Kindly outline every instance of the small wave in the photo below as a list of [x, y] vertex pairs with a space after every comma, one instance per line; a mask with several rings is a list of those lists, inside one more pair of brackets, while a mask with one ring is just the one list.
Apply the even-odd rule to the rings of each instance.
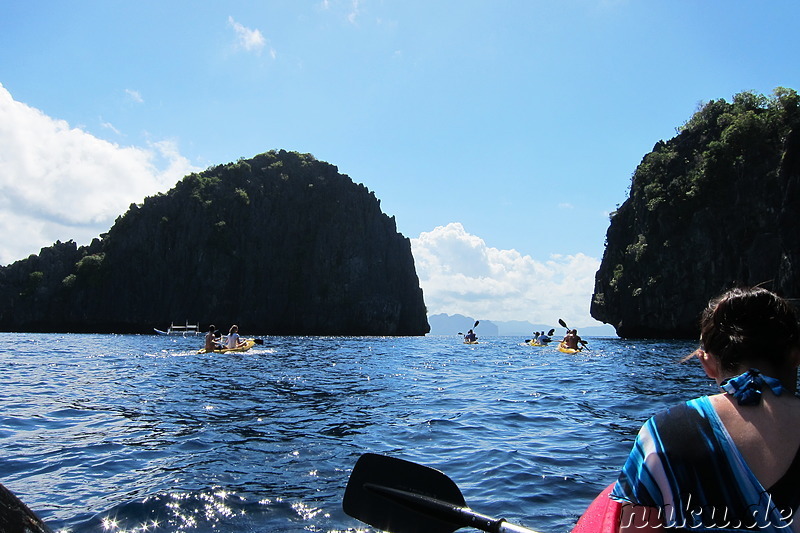
[[50, 523], [60, 533], [165, 533], [169, 532], [216, 533], [223, 531], [269, 531], [275, 533], [301, 531], [336, 531], [332, 526], [330, 513], [316, 502], [285, 498], [268, 498], [218, 487], [192, 491], [173, 491], [122, 504], [70, 525]]

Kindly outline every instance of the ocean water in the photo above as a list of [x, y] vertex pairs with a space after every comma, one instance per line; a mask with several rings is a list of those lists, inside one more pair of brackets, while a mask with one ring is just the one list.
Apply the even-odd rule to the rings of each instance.
[[264, 343], [245, 353], [197, 355], [202, 339], [136, 335], [0, 334], [0, 479], [55, 530], [74, 532], [331, 532], [372, 530], [343, 512], [341, 503], [350, 470], [364, 452], [387, 454], [440, 469], [456, 482], [472, 510], [515, 522], [544, 533], [568, 533], [591, 499], [616, 477], [641, 423], [656, 411], [677, 402], [716, 391], [697, 363], [678, 363], [697, 346], [690, 342], [589, 338], [589, 350], [573, 355], [522, 345], [522, 337], [485, 337], [476, 345], [464, 345], [456, 335], [413, 338], [347, 337], [263, 337]]

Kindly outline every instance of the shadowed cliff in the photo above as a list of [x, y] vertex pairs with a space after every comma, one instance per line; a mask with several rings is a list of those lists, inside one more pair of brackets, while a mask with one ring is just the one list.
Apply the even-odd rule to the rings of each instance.
[[394, 220], [382, 213], [375, 195], [338, 172], [336, 167], [309, 156], [280, 150], [187, 176], [167, 193], [148, 198], [140, 205], [132, 205], [108, 232], [85, 247], [60, 242], [24, 260], [0, 269], [0, 330], [40, 331], [145, 332], [186, 320], [223, 327], [236, 322], [244, 332], [293, 335], [422, 335], [430, 330], [408, 239], [397, 232]]
[[603, 260], [597, 275], [591, 310], [592, 317], [613, 325], [621, 337], [698, 338], [698, 316], [710, 298], [733, 286], [762, 284], [790, 299], [800, 296], [800, 143], [800, 108], [796, 91], [779, 87], [770, 98], [748, 92], [737, 94], [731, 103], [721, 100], [708, 102], [686, 123], [672, 140], [657, 143], [652, 151], [645, 156], [633, 175], [629, 197], [611, 217]]

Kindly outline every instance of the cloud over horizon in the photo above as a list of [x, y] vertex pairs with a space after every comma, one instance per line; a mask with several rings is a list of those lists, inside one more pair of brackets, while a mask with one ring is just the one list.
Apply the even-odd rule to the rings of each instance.
[[152, 142], [146, 147], [123, 147], [98, 138], [79, 128], [72, 127], [65, 121], [52, 118], [38, 110], [18, 101], [0, 83], [0, 233], [15, 236], [5, 240], [0, 248], [0, 265], [24, 258], [57, 241], [73, 240], [84, 245], [110, 228], [116, 217], [124, 213], [129, 205], [170, 187], [187, 174], [199, 170], [179, 153], [173, 141]]
[[455, 222], [421, 234], [417, 239], [411, 239], [411, 246], [429, 314], [460, 314], [488, 320], [525, 320], [535, 323], [553, 323], [561, 316], [576, 327], [599, 324], [589, 315], [589, 307], [594, 286], [594, 276], [600, 264], [599, 260], [580, 253], [572, 255], [552, 255], [547, 262], [537, 261], [514, 250], [502, 250], [488, 246], [480, 237], [467, 232], [461, 223]]

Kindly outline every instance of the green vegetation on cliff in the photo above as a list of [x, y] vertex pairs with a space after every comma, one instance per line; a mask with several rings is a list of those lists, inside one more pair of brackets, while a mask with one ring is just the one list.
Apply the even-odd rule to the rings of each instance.
[[151, 332], [153, 327], [188, 320], [221, 325], [237, 323], [246, 331], [262, 334], [421, 335], [428, 331], [425, 308], [408, 240], [396, 231], [394, 219], [383, 214], [373, 193], [338, 172], [336, 167], [307, 155], [280, 150], [186, 176], [173, 189], [130, 206], [108, 232], [85, 247], [59, 242], [26, 259], [0, 269], [0, 330]]
[[706, 103], [679, 130], [673, 139], [658, 142], [633, 173], [630, 196], [611, 217], [602, 264], [597, 274], [591, 312], [596, 319], [613, 324], [622, 337], [694, 337], [697, 333], [697, 317], [709, 298], [734, 285], [766, 283], [789, 298], [800, 294], [800, 236], [796, 222], [800, 213], [800, 100], [796, 91], [778, 87], [770, 97], [749, 92], [735, 95], [732, 102], [717, 100]]

